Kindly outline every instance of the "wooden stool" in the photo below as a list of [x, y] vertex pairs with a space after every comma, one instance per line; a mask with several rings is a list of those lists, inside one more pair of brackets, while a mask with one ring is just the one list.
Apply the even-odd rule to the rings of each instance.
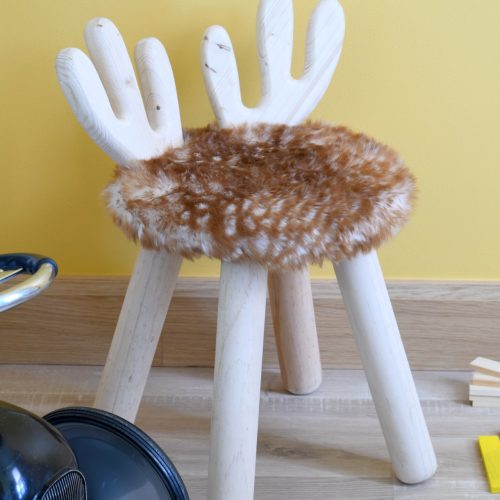
[[[92, 138], [119, 165], [114, 182], [107, 188], [108, 205], [117, 223], [143, 244], [125, 298], [94, 405], [134, 421], [183, 257], [204, 254], [222, 259], [216, 346], [214, 393], [209, 468], [209, 498], [213, 500], [251, 499], [253, 495], [267, 279], [284, 386], [292, 393], [312, 392], [322, 379], [310, 283], [304, 263], [330, 258], [334, 267], [396, 475], [402, 482], [415, 483], [431, 477], [437, 463], [374, 247], [405, 218], [402, 200], [406, 193], [404, 167], [390, 149], [343, 129], [311, 124], [293, 128], [311, 113], [327, 88], [340, 55], [344, 30], [343, 11], [335, 0], [320, 0], [312, 16], [308, 31], [304, 76], [295, 81], [290, 75], [293, 23], [291, 0], [262, 0], [258, 16], [258, 38], [263, 97], [258, 107], [250, 109], [242, 105], [234, 53], [228, 36], [222, 27], [210, 27], [205, 34], [202, 47], [202, 67], [207, 90], [220, 126], [187, 133], [184, 145], [173, 76], [165, 49], [156, 39], [146, 39], [138, 43], [135, 54], [140, 90], [122, 38], [114, 25], [107, 19], [95, 19], [88, 24], [84, 35], [92, 60], [77, 49], [64, 49], [57, 58], [57, 76], [77, 118]], [[329, 155], [345, 165], [357, 164], [344, 147], [345, 143], [361, 148], [369, 159], [356, 171], [361, 197], [347, 200], [357, 227], [340, 224], [327, 204], [322, 204], [333, 232], [329, 240], [323, 232], [299, 233], [290, 230], [278, 232], [284, 243], [265, 233], [265, 244], [251, 236], [235, 245], [232, 236], [242, 234], [246, 210], [236, 203], [212, 201], [236, 188], [225, 179], [217, 188], [196, 167], [211, 158], [215, 177], [225, 171], [216, 162], [234, 163], [227, 155], [227, 143], [238, 151], [250, 149], [249, 155], [265, 170], [268, 156], [258, 159], [256, 143], [270, 156], [274, 146], [283, 154], [291, 145], [292, 135], [300, 144], [298, 157]], [[362, 219], [366, 167], [372, 180], [381, 169], [396, 173], [389, 182], [400, 183], [396, 189], [387, 188], [392, 201], [376, 197], [391, 222], [378, 231], [379, 215], [372, 209], [370, 218]], [[260, 202], [247, 223], [265, 226], [265, 185], [249, 194]], [[272, 208], [286, 202], [287, 182], [300, 186], [290, 162], [284, 182], [272, 184], [281, 197]], [[241, 169], [244, 188], [258, 183], [260, 172]], [[224, 220], [208, 233], [209, 204]], [[300, 214], [301, 203], [290, 204], [290, 210]], [[181, 211], [170, 204], [174, 192]], [[375, 197], [383, 191], [381, 183], [376, 185]], [[302, 236], [302, 246], [289, 244]], [[195, 158], [186, 171], [189, 154]], [[219, 146], [209, 153], [213, 139]], [[318, 213], [306, 212], [304, 221]], [[186, 209], [192, 199], [197, 207]], [[211, 145], [198, 150], [200, 144]]]

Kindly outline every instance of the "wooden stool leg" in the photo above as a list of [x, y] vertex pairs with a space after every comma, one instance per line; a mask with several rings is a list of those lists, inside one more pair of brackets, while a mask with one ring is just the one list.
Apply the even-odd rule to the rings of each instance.
[[309, 273], [307, 269], [299, 271], [285, 272], [273, 272], [269, 274], [269, 295], [278, 355], [279, 359], [283, 384], [286, 390], [295, 394], [307, 394], [313, 392], [320, 385], [322, 378], [322, 371]]
[[436, 459], [396, 321], [376, 253], [373, 250], [370, 254], [358, 256], [351, 260], [342, 262], [334, 266], [343, 299], [362, 361], [396, 476], [404, 483], [418, 483], [431, 477], [436, 469]]
[[267, 270], [257, 264], [247, 263], [228, 263], [222, 262], [218, 316], [214, 380], [214, 391], [208, 476], [208, 500], [253, 500], [260, 393], [266, 296]]
[[179, 255], [141, 249], [129, 284], [98, 389], [94, 407], [112, 412], [132, 422], [135, 420], [166, 315], [168, 310], [182, 260]]

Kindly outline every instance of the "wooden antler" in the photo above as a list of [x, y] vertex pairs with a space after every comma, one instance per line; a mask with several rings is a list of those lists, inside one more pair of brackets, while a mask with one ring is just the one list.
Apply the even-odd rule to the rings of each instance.
[[[168, 147], [182, 143], [182, 132], [174, 79], [166, 51], [158, 40], [151, 38], [140, 41], [136, 48], [135, 57], [140, 83], [139, 87], [125, 44], [116, 26], [109, 19], [99, 18], [89, 22], [85, 31], [85, 37], [90, 56], [75, 48], [64, 49], [57, 57], [56, 70], [62, 88], [78, 120], [93, 140], [117, 163], [132, 167], [136, 161], [159, 155]], [[135, 266], [118, 322], [97, 394], [95, 405], [133, 421], [136, 415], [173, 291], [181, 262], [181, 257], [163, 252], [141, 250]]]
[[327, 89], [339, 59], [342, 47], [344, 32], [344, 18], [342, 9], [336, 0], [321, 0], [316, 7], [310, 19], [307, 36], [304, 74], [298, 79], [291, 77], [291, 63], [293, 40], [293, 9], [291, 0], [262, 0], [258, 14], [257, 33], [259, 61], [262, 86], [262, 96], [259, 105], [254, 108], [248, 108], [242, 102], [236, 61], [230, 38], [224, 28], [215, 25], [207, 29], [202, 47], [202, 67], [206, 86], [214, 112], [221, 125], [225, 127], [245, 123], [265, 122], [295, 124], [301, 122], [312, 112]]
[[123, 40], [115, 25], [107, 19], [99, 18], [89, 22], [85, 31], [85, 37], [91, 58], [77, 48], [70, 48], [60, 51], [56, 61], [56, 71], [62, 88], [78, 120], [93, 140], [117, 163], [125, 165], [161, 154], [168, 147], [182, 142], [182, 131], [174, 79], [166, 51], [158, 40], [153, 38], [144, 39], [136, 46], [135, 57], [140, 79], [140, 89]]

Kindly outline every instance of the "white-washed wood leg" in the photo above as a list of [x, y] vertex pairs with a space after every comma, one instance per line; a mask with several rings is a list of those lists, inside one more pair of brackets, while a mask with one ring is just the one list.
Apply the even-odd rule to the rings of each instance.
[[222, 262], [218, 313], [214, 381], [214, 388], [208, 478], [208, 500], [249, 500], [253, 499], [258, 423], [266, 296], [267, 269], [253, 263], [232, 263]]
[[168, 253], [164, 251], [152, 251], [141, 249], [127, 291], [99, 385], [95, 402], [95, 407], [112, 412], [132, 422], [136, 417], [161, 332], [175, 286], [182, 259], [180, 255]]
[[361, 358], [392, 462], [394, 471], [399, 480], [409, 484], [421, 482], [431, 477], [437, 468], [436, 459], [411, 372], [380, 266], [376, 252], [372, 252], [344, 261], [334, 266], [338, 281], [354, 336]]
[[322, 377], [322, 372], [311, 287], [308, 269], [300, 271], [280, 272], [270, 272], [268, 282], [270, 303], [282, 380], [286, 390], [294, 394], [307, 394], [316, 390], [321, 383]]

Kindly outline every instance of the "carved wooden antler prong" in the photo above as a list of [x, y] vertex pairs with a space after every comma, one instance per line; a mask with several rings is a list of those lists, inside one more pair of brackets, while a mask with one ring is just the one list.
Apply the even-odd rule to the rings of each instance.
[[293, 40], [293, 17], [292, 0], [263, 0], [260, 5], [257, 21], [257, 35], [260, 71], [262, 84], [262, 96], [259, 105], [254, 108], [248, 108], [242, 104], [237, 66], [231, 41], [226, 31], [221, 26], [213, 26], [207, 29], [202, 46], [202, 66], [206, 87], [216, 116], [222, 126], [235, 125], [241, 123], [265, 122], [295, 124], [305, 119], [315, 108], [328, 86], [339, 59], [344, 35], [344, 19], [343, 10], [336, 0], [320, 0], [315, 9], [309, 22], [306, 45], [305, 65], [303, 74], [298, 80], [291, 77], [291, 64]]
[[163, 153], [167, 147], [182, 141], [182, 133], [174, 79], [166, 51], [158, 40], [151, 38], [140, 41], [136, 48], [135, 55], [140, 83], [139, 87], [125, 44], [116, 26], [109, 19], [97, 18], [88, 23], [85, 32], [85, 38], [90, 57], [78, 49], [70, 48], [62, 50], [57, 57], [56, 70], [62, 88], [79, 122], [95, 142], [117, 163], [125, 165]]

